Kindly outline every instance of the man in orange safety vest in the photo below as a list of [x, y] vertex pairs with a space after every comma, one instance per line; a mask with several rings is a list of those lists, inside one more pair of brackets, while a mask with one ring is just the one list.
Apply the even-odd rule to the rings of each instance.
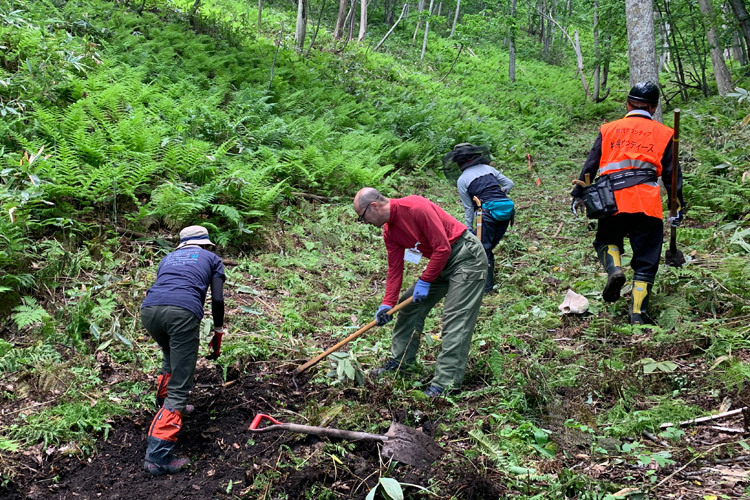
[[[617, 206], [617, 213], [599, 219], [594, 248], [609, 277], [601, 295], [606, 302], [616, 302], [620, 297], [620, 291], [626, 280], [621, 264], [624, 236], [629, 238], [633, 254], [630, 264], [634, 272], [632, 293], [629, 310], [630, 324], [643, 324], [654, 280], [659, 265], [663, 240], [663, 213], [658, 178], [661, 177], [667, 193], [671, 192], [672, 176], [673, 130], [651, 118], [658, 105], [660, 92], [658, 86], [651, 82], [641, 82], [632, 87], [627, 98], [627, 113], [624, 118], [603, 124], [579, 177], [583, 181], [586, 177], [609, 176]], [[669, 221], [675, 227], [680, 225], [683, 217], [682, 174], [678, 165], [677, 182], [678, 211]], [[571, 193], [573, 197], [571, 208], [575, 215], [584, 189], [578, 184]]]

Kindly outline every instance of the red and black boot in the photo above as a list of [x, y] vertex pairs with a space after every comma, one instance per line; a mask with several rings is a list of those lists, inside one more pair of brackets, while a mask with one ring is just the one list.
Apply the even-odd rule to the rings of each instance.
[[144, 469], [151, 475], [173, 474], [180, 471], [189, 464], [189, 459], [175, 457], [172, 452], [177, 440], [177, 435], [182, 425], [182, 416], [180, 412], [164, 406], [158, 412], [151, 424], [147, 440], [147, 448]]

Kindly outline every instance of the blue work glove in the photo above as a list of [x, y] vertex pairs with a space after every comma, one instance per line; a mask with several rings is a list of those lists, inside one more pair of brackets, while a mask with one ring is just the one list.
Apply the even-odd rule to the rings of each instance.
[[431, 283], [418, 279], [415, 287], [413, 293], [413, 302], [417, 303], [425, 299], [429, 292]]
[[684, 217], [683, 211], [679, 209], [674, 217], [668, 217], [668, 222], [670, 223], [671, 227], [679, 227]]
[[394, 316], [387, 314], [393, 307], [383, 304], [378, 309], [375, 316], [376, 326], [383, 326], [392, 320]]

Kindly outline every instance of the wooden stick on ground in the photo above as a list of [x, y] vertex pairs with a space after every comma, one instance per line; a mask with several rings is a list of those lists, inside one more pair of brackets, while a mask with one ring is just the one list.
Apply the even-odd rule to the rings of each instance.
[[742, 413], [746, 407], [741, 408], [713, 415], [698, 418], [681, 422], [677, 424], [671, 423], [667, 423], [661, 424], [660, 428], [664, 429], [670, 427], [677, 426], [679, 427], [696, 424], [709, 421], [716, 420], [735, 415]]

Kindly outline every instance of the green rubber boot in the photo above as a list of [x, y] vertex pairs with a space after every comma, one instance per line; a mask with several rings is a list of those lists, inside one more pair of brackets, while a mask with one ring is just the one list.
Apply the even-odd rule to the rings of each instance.
[[620, 297], [621, 289], [625, 282], [625, 275], [621, 267], [621, 255], [618, 246], [610, 244], [599, 248], [597, 252], [600, 261], [604, 267], [608, 275], [607, 282], [602, 293], [602, 297], [605, 302], [616, 302]]

